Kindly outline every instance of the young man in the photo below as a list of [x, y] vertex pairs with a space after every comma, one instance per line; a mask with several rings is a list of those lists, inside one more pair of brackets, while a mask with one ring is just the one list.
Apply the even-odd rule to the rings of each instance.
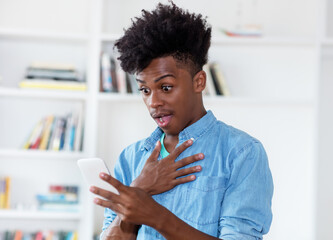
[[263, 235], [268, 232], [272, 220], [271, 205], [273, 185], [266, 154], [264, 149], [259, 141], [243, 132], [216, 120], [212, 112], [205, 110], [202, 99], [202, 92], [205, 87], [206, 75], [202, 68], [207, 61], [207, 53], [210, 45], [211, 29], [201, 15], [190, 14], [171, 3], [170, 5], [159, 4], [153, 12], [145, 11], [115, 44], [120, 54], [121, 67], [127, 72], [136, 73], [138, 83], [144, 101], [150, 114], [158, 126], [151, 136], [128, 147], [122, 152], [115, 167], [115, 179], [105, 173], [99, 176], [120, 191], [118, 195], [96, 187], [91, 188], [92, 192], [104, 198], [95, 198], [95, 203], [106, 208], [102, 239], [191, 239], [261, 239]]

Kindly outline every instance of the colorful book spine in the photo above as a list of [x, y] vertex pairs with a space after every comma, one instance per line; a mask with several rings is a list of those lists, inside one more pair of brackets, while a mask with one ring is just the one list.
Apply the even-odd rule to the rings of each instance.
[[0, 178], [0, 209], [4, 209], [5, 207], [5, 180], [4, 178]]
[[11, 182], [11, 178], [7, 176], [8, 177], [4, 177], [0, 178], [0, 209], [10, 209], [10, 194]]
[[54, 120], [54, 116], [52, 115], [51, 115], [46, 118], [46, 120], [45, 127], [43, 132], [41, 142], [39, 148], [41, 150], [46, 150], [48, 146], [48, 142], [52, 131], [52, 125]]

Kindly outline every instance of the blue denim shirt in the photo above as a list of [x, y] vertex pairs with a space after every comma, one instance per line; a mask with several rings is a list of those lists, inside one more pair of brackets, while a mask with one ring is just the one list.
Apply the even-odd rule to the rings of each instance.
[[[225, 240], [262, 239], [263, 234], [267, 233], [270, 227], [272, 219], [271, 202], [273, 191], [273, 182], [265, 151], [261, 143], [256, 139], [243, 132], [217, 120], [210, 110], [206, 115], [196, 122], [183, 130], [179, 135], [179, 145], [190, 138], [194, 138], [194, 143], [179, 156], [176, 161], [200, 152], [204, 153], [205, 159], [187, 166], [202, 165], [202, 172], [195, 173], [197, 178], [192, 182], [179, 185], [169, 191], [153, 196], [155, 200], [188, 224], [205, 233]], [[121, 154], [115, 167], [115, 177], [126, 185], [130, 184], [140, 173], [146, 161], [151, 154], [162, 133], [161, 129], [157, 128], [148, 138], [137, 142], [126, 148]], [[144, 225], [139, 228], [137, 239], [143, 240], [158, 239], [164, 239], [157, 231], [150, 227]], [[104, 231], [117, 215], [111, 210], [105, 209]]]

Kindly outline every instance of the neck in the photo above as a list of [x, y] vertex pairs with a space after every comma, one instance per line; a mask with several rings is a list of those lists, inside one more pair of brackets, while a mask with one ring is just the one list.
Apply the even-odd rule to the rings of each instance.
[[[176, 147], [179, 141], [179, 133], [176, 135], [165, 134], [165, 137], [163, 142], [166, 149], [170, 154]], [[197, 118], [193, 120], [192, 124], [198, 121], [199, 120], [207, 113], [203, 105], [202, 106], [198, 114], [196, 114]]]

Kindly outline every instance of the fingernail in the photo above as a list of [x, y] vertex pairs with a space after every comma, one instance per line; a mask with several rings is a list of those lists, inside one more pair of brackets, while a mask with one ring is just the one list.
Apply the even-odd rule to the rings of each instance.
[[198, 155], [199, 159], [203, 159], [204, 157], [205, 156], [201, 153], [199, 154]]
[[196, 178], [195, 174], [194, 176], [193, 174], [191, 177], [192, 180], [195, 180]]
[[94, 201], [94, 203], [98, 204], [100, 201], [100, 200], [95, 198]]
[[199, 171], [201, 170], [201, 166], [196, 166], [196, 170]]
[[91, 186], [89, 190], [92, 192], [95, 192], [96, 188], [93, 186]]
[[101, 178], [106, 179], [107, 179], [107, 175], [105, 173], [101, 172], [100, 174]]
[[192, 140], [194, 143], [194, 138], [193, 137], [189, 139]]
[[159, 146], [158, 145], [160, 141], [158, 140], [155, 145], [155, 146]]
[[190, 139], [189, 141], [188, 139], [186, 145], [189, 146], [193, 143], [193, 140]]

